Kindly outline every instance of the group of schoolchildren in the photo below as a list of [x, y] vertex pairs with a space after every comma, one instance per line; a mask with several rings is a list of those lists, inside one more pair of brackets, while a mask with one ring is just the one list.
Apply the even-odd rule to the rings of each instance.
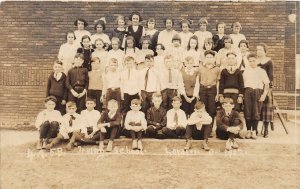
[[[50, 149], [56, 146], [63, 140], [69, 140], [66, 149], [70, 150], [75, 146], [87, 144], [98, 144], [101, 151], [105, 149], [104, 141], [109, 139], [105, 151], [112, 152], [114, 139], [122, 135], [132, 138], [132, 149], [143, 150], [142, 138], [146, 137], [162, 139], [169, 138], [179, 138], [186, 139], [185, 151], [192, 148], [192, 139], [204, 140], [201, 147], [205, 150], [210, 151], [208, 141], [216, 121], [216, 136], [221, 139], [227, 140], [225, 148], [229, 150], [238, 148], [235, 137], [257, 138], [257, 127], [259, 120], [264, 122], [264, 137], [268, 137], [268, 126], [273, 120], [272, 90], [273, 68], [272, 60], [266, 56], [267, 46], [263, 43], [257, 45], [255, 53], [249, 53], [249, 44], [244, 35], [240, 33], [241, 25], [238, 21], [232, 24], [232, 34], [225, 35], [225, 23], [219, 22], [216, 28], [217, 34], [213, 35], [206, 29], [208, 22], [204, 17], [199, 20], [199, 31], [191, 32], [191, 21], [184, 19], [179, 23], [183, 31], [178, 32], [173, 29], [174, 21], [170, 17], [165, 20], [166, 29], [160, 32], [155, 29], [155, 18], [148, 19], [146, 29], [140, 24], [142, 18], [139, 12], [133, 12], [129, 17], [131, 25], [125, 28], [125, 20], [123, 16], [117, 16], [117, 27], [112, 31], [110, 36], [104, 33], [105, 29], [105, 19], [96, 20], [94, 27], [96, 33], [92, 36], [86, 29], [88, 23], [83, 19], [77, 19], [74, 23], [78, 30], [66, 33], [67, 42], [61, 46], [58, 57], [53, 66], [54, 72], [49, 76], [45, 103], [46, 109], [39, 113], [35, 124], [40, 133], [37, 149]], [[243, 111], [247, 130], [246, 135], [242, 137], [243, 121], [240, 115]]]

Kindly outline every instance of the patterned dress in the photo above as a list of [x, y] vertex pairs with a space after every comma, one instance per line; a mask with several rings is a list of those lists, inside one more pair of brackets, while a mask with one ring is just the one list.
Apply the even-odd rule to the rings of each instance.
[[[263, 103], [261, 111], [261, 116], [260, 120], [264, 122], [273, 122], [274, 118], [274, 113], [273, 96], [272, 91], [269, 91], [267, 96], [264, 102]], [[259, 63], [258, 66], [265, 70], [269, 78], [270, 82], [270, 89], [272, 89], [273, 79], [273, 63], [271, 59], [270, 59], [265, 63]]]

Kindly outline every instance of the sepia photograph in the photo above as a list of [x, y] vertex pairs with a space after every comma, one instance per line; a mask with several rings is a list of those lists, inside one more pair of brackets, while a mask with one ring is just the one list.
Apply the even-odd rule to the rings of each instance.
[[300, 2], [296, 0], [136, 0], [0, 0], [1, 43], [0, 50], [0, 189], [300, 189], [300, 31], [299, 26]]

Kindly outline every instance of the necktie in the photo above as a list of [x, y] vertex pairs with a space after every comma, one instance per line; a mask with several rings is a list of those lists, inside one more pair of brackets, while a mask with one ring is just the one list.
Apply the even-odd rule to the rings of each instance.
[[75, 120], [75, 117], [72, 115], [70, 115], [69, 124], [70, 127], [74, 126], [73, 125], [73, 120]]
[[178, 123], [178, 115], [176, 111], [175, 110], [174, 117], [174, 121], [177, 127]]
[[172, 83], [172, 71], [173, 70], [169, 69], [169, 83]]
[[128, 69], [128, 81], [130, 78], [130, 69]]
[[145, 78], [145, 85], [144, 83], [145, 87], [145, 92], [147, 88], [148, 78], [150, 68], [149, 68], [146, 73]]

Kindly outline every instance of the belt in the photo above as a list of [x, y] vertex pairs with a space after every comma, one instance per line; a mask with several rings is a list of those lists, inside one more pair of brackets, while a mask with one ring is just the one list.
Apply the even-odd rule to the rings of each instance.
[[237, 89], [231, 88], [227, 88], [229, 89], [224, 89], [224, 93], [230, 93], [239, 94], [239, 90]]
[[120, 88], [109, 88], [106, 90], [111, 90], [115, 91], [116, 90], [120, 90]]
[[201, 84], [200, 83], [200, 87], [205, 88], [212, 88], [217, 86], [215, 85], [209, 85], [205, 86]]

